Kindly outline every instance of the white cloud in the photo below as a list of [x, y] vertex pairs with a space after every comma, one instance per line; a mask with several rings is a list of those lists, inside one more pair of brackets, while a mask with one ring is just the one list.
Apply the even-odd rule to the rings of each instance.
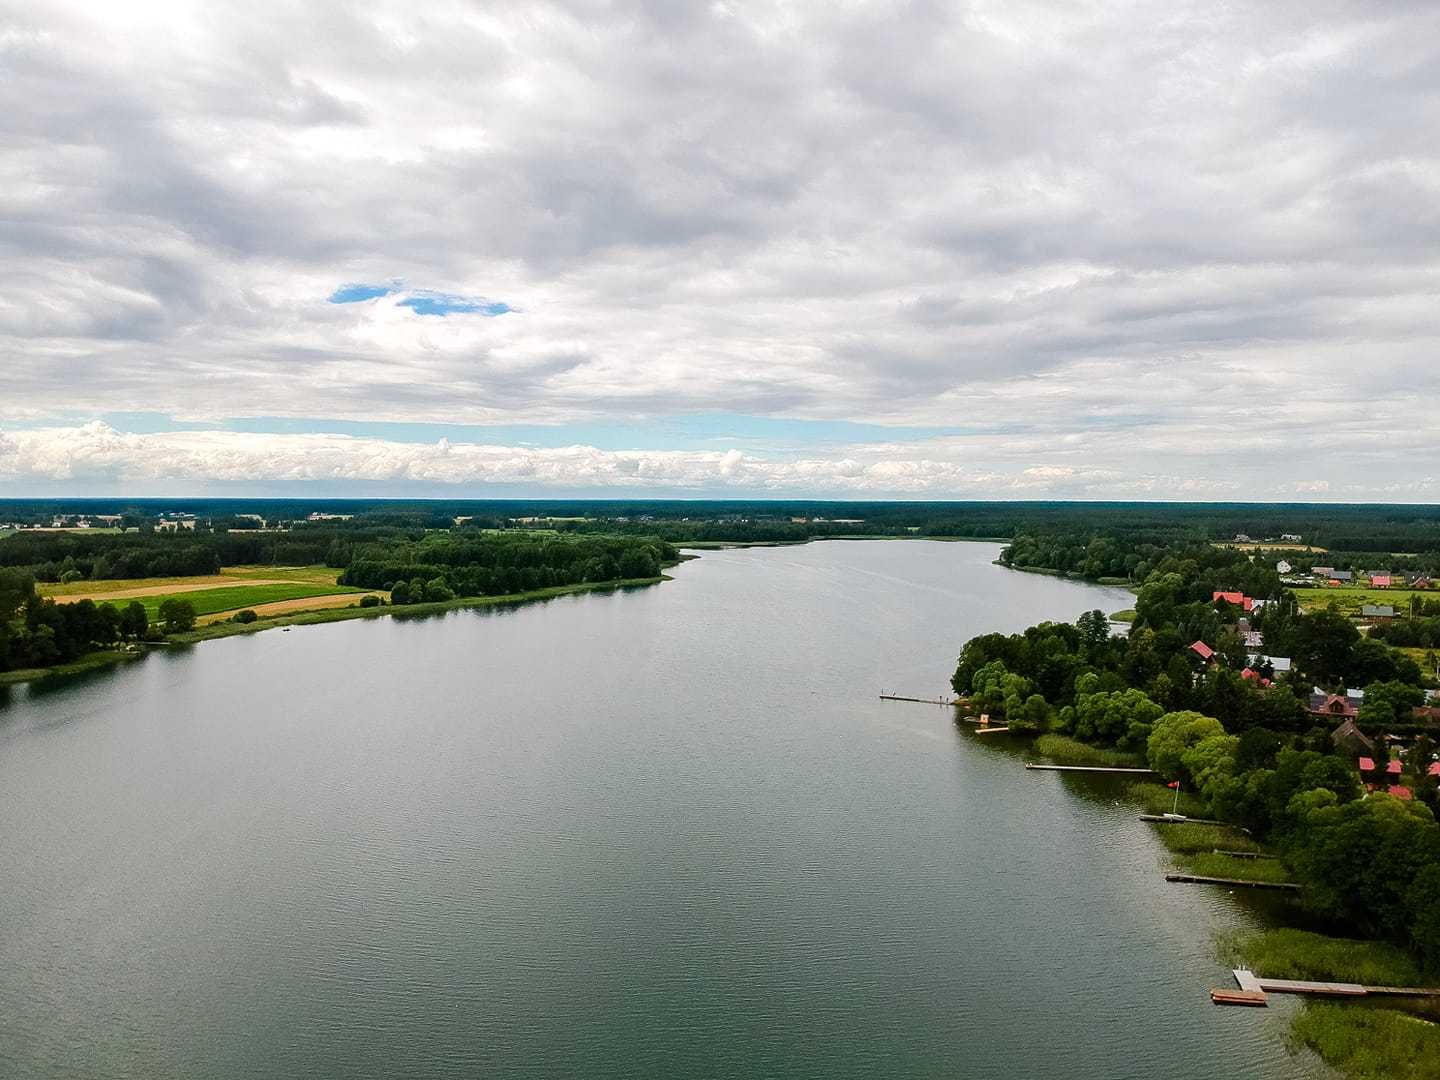
[[[1222, 8], [1196, 2], [978, 2], [967, 5], [562, 3], [141, 4], [0, 0], [0, 238], [8, 274], [0, 298], [0, 422], [149, 410], [184, 417], [270, 416], [485, 424], [615, 422], [706, 412], [972, 428], [1009, 439], [967, 448], [1023, 482], [1087, 491], [1101, 469], [1153, 493], [1235, 489], [1299, 491], [1292, 472], [1331, 476], [1336, 490], [1420, 482], [1435, 442], [1440, 343], [1440, 10], [1424, 5], [1278, 3]], [[852, 491], [857, 470], [909, 490], [959, 491], [988, 465], [956, 474], [945, 456], [868, 461], [849, 447], [813, 459], [807, 483]], [[522, 310], [502, 317], [424, 317], [390, 299], [337, 306], [325, 300], [342, 283], [398, 280], [439, 292], [489, 297]], [[748, 454], [705, 481], [722, 490], [799, 462]]]
[[[134, 434], [94, 422], [76, 427], [44, 428], [0, 433], [0, 482], [30, 490], [49, 488], [80, 494], [164, 494], [304, 485], [321, 494], [385, 494], [400, 490], [459, 497], [515, 491], [538, 494], [584, 491], [615, 495], [691, 496], [701, 493], [760, 496], [1055, 498], [1284, 498], [1298, 493], [1353, 499], [1365, 490], [1363, 476], [1347, 484], [1295, 480], [1287, 473], [1254, 468], [1244, 475], [1194, 466], [1181, 447], [1158, 447], [1143, 471], [1092, 464], [1113, 454], [1115, 442], [1103, 438], [1076, 464], [1030, 466], [1039, 445], [995, 435], [934, 439], [916, 443], [851, 445], [842, 456], [756, 456], [733, 448], [713, 451], [605, 450], [583, 445], [543, 448], [450, 441], [418, 443], [330, 434], [282, 435], [205, 430]], [[1438, 492], [1434, 477], [1421, 477], [1410, 482], [1386, 481], [1385, 494], [1400, 501], [1425, 501]]]

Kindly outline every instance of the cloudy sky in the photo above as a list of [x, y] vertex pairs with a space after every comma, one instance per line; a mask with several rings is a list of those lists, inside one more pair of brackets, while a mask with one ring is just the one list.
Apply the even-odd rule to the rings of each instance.
[[1440, 5], [1418, 2], [1088, 2], [815, 3], [675, 2], [272, 4], [0, 1], [0, 495], [141, 493], [1247, 499], [1440, 501]]

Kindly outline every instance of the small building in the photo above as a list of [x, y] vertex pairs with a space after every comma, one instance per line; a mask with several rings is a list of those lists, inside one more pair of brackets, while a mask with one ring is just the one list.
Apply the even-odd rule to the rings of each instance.
[[1374, 751], [1374, 742], [1356, 727], [1353, 717], [1349, 717], [1331, 732], [1331, 738], [1337, 748], [1353, 758], [1371, 755]]
[[1392, 759], [1387, 762], [1383, 771], [1378, 766], [1374, 759], [1369, 756], [1361, 756], [1358, 760], [1359, 771], [1363, 774], [1378, 774], [1382, 772], [1389, 777], [1399, 778], [1403, 773], [1403, 764], [1397, 759]]
[[1200, 639], [1189, 646], [1189, 650], [1205, 662], [1208, 663], [1213, 660], [1215, 653], [1213, 649]]
[[1221, 601], [1240, 607], [1247, 612], [1251, 610], [1254, 602], [1251, 598], [1244, 596], [1243, 592], [1237, 591], [1215, 591], [1212, 595], [1212, 603], [1217, 603]]
[[1300, 534], [1288, 533], [1282, 533], [1280, 537], [1282, 541], [1298, 543], [1302, 543], [1302, 537]]
[[1391, 605], [1381, 605], [1363, 604], [1361, 613], [1363, 618], [1388, 620], [1395, 618], [1395, 608]]
[[1329, 578], [1335, 573], [1334, 568], [1330, 567], [1314, 566], [1311, 571], [1314, 576], [1318, 578]]
[[1264, 638], [1262, 632], [1251, 630], [1243, 631], [1242, 637], [1244, 646], [1250, 649], [1259, 649], [1264, 647]]
[[1429, 589], [1433, 586], [1431, 580], [1428, 576], [1419, 575], [1410, 583], [1410, 587], [1414, 589]]
[[1393, 581], [1393, 576], [1388, 573], [1372, 573], [1370, 576], [1370, 585], [1374, 588], [1391, 588]]
[[1345, 718], [1355, 718], [1358, 714], [1359, 706], [1357, 701], [1345, 695], [1329, 694], [1321, 691], [1311, 694], [1307, 706], [1307, 712], [1316, 717]]
[[1252, 543], [1253, 541], [1251, 536], [1242, 532], [1240, 533], [1236, 533], [1233, 538], [1233, 543]]
[[1256, 668], [1263, 668], [1268, 666], [1274, 673], [1279, 674], [1291, 672], [1293, 666], [1291, 657], [1273, 656], [1257, 653], [1249, 656], [1249, 663]]

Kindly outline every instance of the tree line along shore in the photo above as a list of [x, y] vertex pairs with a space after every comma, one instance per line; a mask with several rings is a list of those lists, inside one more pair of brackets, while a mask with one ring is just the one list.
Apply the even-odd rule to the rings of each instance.
[[[1126, 575], [1137, 592], [1132, 623], [1117, 629], [1102, 612], [1089, 612], [1074, 624], [1042, 623], [1017, 634], [983, 634], [964, 644], [952, 680], [953, 691], [1018, 734], [1035, 736], [1037, 751], [1058, 763], [1149, 767], [1161, 781], [1131, 786], [1130, 797], [1149, 812], [1206, 819], [1155, 826], [1160, 839], [1188, 873], [1244, 881], [1298, 883], [1293, 913], [1297, 925], [1227, 940], [1226, 957], [1267, 977], [1407, 986], [1440, 985], [1440, 716], [1433, 670], [1387, 642], [1389, 632], [1350, 617], [1335, 604], [1304, 610], [1275, 567], [1274, 552], [1174, 538], [1167, 542], [1106, 537], [1086, 567], [1095, 577]], [[1294, 1022], [1294, 1037], [1354, 1077], [1430, 1076], [1440, 1055], [1440, 1013], [1423, 998], [1394, 998], [1383, 1003], [1307, 1005]], [[1060, 563], [1071, 538], [1020, 537], [1002, 553], [1001, 563]], [[1440, 611], [1418, 606], [1406, 641], [1440, 623]], [[1075, 563], [1038, 568], [1079, 576]]]
[[[662, 569], [679, 559], [674, 547], [655, 538], [519, 531], [467, 533], [383, 527], [319, 530], [283, 541], [275, 555], [324, 560], [319, 566], [222, 566], [223, 556], [236, 557], [234, 538], [225, 533], [84, 536], [85, 552], [38, 564], [0, 567], [0, 683], [122, 661], [160, 643], [185, 643], [276, 626], [387, 614], [399, 610], [417, 614], [479, 604], [542, 599], [580, 590], [659, 581]], [[117, 567], [132, 567], [137, 577], [96, 578], [89, 575], [115, 572]], [[9, 541], [4, 555], [26, 554], [21, 541]], [[74, 538], [54, 537], [41, 544], [75, 544]]]

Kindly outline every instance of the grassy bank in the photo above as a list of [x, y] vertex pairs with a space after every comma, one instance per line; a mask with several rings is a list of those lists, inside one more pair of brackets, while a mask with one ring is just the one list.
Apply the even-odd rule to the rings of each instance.
[[586, 592], [605, 591], [653, 585], [669, 579], [665, 575], [650, 578], [551, 587], [521, 593], [475, 598], [460, 598], [448, 601], [397, 606], [386, 606], [366, 608], [357, 607], [298, 612], [277, 617], [263, 618], [248, 624], [221, 622], [173, 636], [171, 640], [179, 645], [285, 626], [310, 625], [355, 619], [389, 617], [416, 617], [469, 608], [516, 605]]
[[1328, 1064], [1356, 1080], [1431, 1080], [1440, 1074], [1440, 1025], [1395, 1009], [1359, 1003], [1343, 1004], [1308, 1002], [1292, 1023], [1292, 1038], [1298, 1043], [1312, 1049]]
[[[663, 574], [657, 577], [551, 587], [514, 594], [474, 598], [462, 598], [443, 602], [363, 608], [358, 606], [299, 612], [260, 619], [252, 623], [217, 622], [169, 637], [169, 643], [183, 645], [286, 626], [309, 625], [355, 619], [387, 617], [418, 617], [461, 609], [516, 605], [587, 592], [609, 591], [654, 585], [670, 579]], [[90, 654], [71, 663], [48, 668], [19, 670], [0, 674], [0, 685], [20, 683], [50, 676], [71, 674], [106, 666], [143, 655], [143, 652], [106, 652]]]
[[1127, 789], [1128, 797], [1140, 805], [1146, 813], [1159, 814], [1174, 812], [1194, 817], [1207, 817], [1210, 813], [1209, 808], [1199, 796], [1182, 790], [1177, 801], [1176, 791], [1159, 782], [1136, 782]]
[[130, 651], [106, 651], [91, 653], [70, 662], [45, 668], [19, 669], [0, 673], [0, 686], [13, 685], [53, 676], [75, 675], [116, 665], [146, 655], [143, 650]]
[[1055, 764], [1084, 765], [1111, 767], [1145, 767], [1145, 762], [1141, 754], [1092, 746], [1064, 735], [1046, 734], [1034, 739], [1034, 747], [1038, 754]]
[[[1367, 1000], [1339, 1003], [1308, 1000], [1292, 1020], [1291, 1039], [1313, 1050], [1330, 1066], [1357, 1080], [1426, 1079], [1440, 1075], [1440, 1026], [1405, 1010], [1422, 1008], [1422, 999]], [[1221, 938], [1221, 955], [1230, 965], [1248, 967], [1261, 977], [1356, 983], [1375, 986], [1420, 986], [1432, 984], [1411, 955], [1392, 945], [1377, 941], [1336, 938], [1297, 929], [1282, 928]]]
[[1381, 941], [1340, 938], [1293, 928], [1275, 928], [1258, 932], [1230, 935], [1221, 939], [1221, 957], [1232, 966], [1251, 968], [1257, 975], [1270, 978], [1359, 983], [1363, 985], [1414, 986], [1427, 984], [1415, 959], [1402, 949]]
[[1212, 853], [1218, 849], [1226, 851], [1259, 852], [1259, 846], [1249, 836], [1229, 826], [1194, 822], [1157, 825], [1155, 831], [1168, 850], [1178, 855], [1192, 856]]

